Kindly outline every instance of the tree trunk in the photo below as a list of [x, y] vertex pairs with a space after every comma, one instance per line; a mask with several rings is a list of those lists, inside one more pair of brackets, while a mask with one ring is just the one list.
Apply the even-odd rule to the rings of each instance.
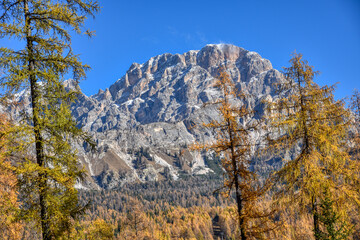
[[240, 238], [241, 240], [245, 240], [247, 239], [245, 233], [245, 226], [244, 219], [242, 216], [242, 200], [241, 196], [240, 187], [238, 176], [238, 172], [235, 154], [235, 147], [233, 141], [233, 134], [230, 121], [228, 119], [228, 130], [231, 146], [231, 156], [233, 171], [234, 182], [235, 186], [236, 198], [238, 214], [240, 233]]
[[[239, 218], [240, 236], [242, 240], [246, 240], [247, 238], [245, 234], [245, 228], [244, 223], [245, 225], [244, 218], [240, 215], [242, 215], [242, 203], [241, 194], [240, 192], [238, 179], [236, 179], [235, 180], [236, 197], [238, 212]], [[237, 176], [235, 177], [237, 178]]]
[[[36, 81], [36, 77], [34, 73], [35, 67], [34, 48], [31, 29], [30, 16], [28, 5], [28, 1], [26, 0], [24, 2], [25, 26], [26, 34], [26, 38], [28, 58], [28, 67], [29, 73], [30, 91], [32, 107], [33, 123], [35, 139], [36, 157], [37, 164], [41, 167], [44, 167], [44, 155], [43, 140], [41, 134], [41, 127], [39, 121], [39, 117], [38, 98], [39, 98], [37, 85]], [[43, 240], [51, 240], [51, 235], [47, 212], [46, 202], [47, 186], [47, 179], [45, 173], [40, 172], [38, 175], [37, 183], [39, 187], [39, 196], [40, 214], [41, 222], [42, 236]]]

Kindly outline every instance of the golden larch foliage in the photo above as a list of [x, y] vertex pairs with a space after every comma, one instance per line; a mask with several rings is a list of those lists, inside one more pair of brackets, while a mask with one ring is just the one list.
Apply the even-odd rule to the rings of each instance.
[[339, 222], [345, 222], [350, 224], [348, 216], [350, 207], [355, 205], [360, 206], [359, 181], [359, 162], [352, 159], [347, 152], [349, 125], [349, 112], [345, 107], [343, 101], [334, 99], [333, 93], [334, 87], [325, 86], [320, 88], [313, 80], [317, 72], [304, 60], [300, 54], [294, 54], [294, 57], [290, 60], [291, 66], [284, 70], [286, 81], [280, 85], [281, 89], [280, 98], [270, 103], [268, 108], [271, 133], [268, 140], [275, 153], [283, 153], [288, 150], [296, 153], [295, 158], [289, 158], [288, 154], [283, 155], [284, 166], [275, 175], [275, 182], [280, 184], [275, 186], [275, 200], [278, 205], [288, 210], [293, 209], [294, 216], [299, 213], [312, 216], [314, 234], [321, 231], [322, 227], [318, 217], [321, 212], [319, 208], [320, 203], [324, 198], [324, 193], [328, 192], [334, 204], [334, 209], [339, 215]]
[[17, 178], [13, 171], [13, 168], [9, 160], [9, 152], [7, 151], [7, 147], [10, 143], [9, 135], [12, 127], [10, 122], [7, 118], [5, 114], [0, 114], [0, 232], [3, 239], [15, 240], [16, 239], [21, 239], [21, 232], [23, 227], [16, 216], [19, 212], [19, 206], [17, 194]]
[[[251, 149], [254, 145], [250, 137], [250, 132], [257, 129], [259, 123], [255, 121], [249, 122], [253, 114], [246, 102], [247, 98], [246, 94], [238, 90], [228, 74], [222, 69], [215, 84], [222, 94], [222, 97], [209, 104], [217, 106], [220, 117], [219, 121], [213, 120], [209, 123], [204, 123], [203, 127], [214, 131], [216, 140], [213, 142], [204, 144], [200, 143], [196, 144], [191, 147], [194, 150], [204, 150], [216, 152], [221, 158], [222, 165], [225, 170], [225, 180], [223, 189], [225, 196], [229, 197], [232, 191], [235, 191], [237, 207], [237, 216], [239, 228], [239, 239], [261, 238], [263, 233], [275, 228], [269, 219], [271, 213], [265, 209], [258, 208], [259, 201], [265, 193], [266, 187], [259, 184], [256, 173], [249, 169], [252, 153]], [[241, 102], [242, 104], [235, 104]]]
[[91, 32], [84, 29], [85, 20], [89, 16], [93, 17], [100, 8], [97, 1], [87, 0], [69, 0], [65, 1], [45, 0], [25, 0], [15, 1], [1, 0], [0, 5], [0, 37], [20, 42], [21, 49], [13, 49], [5, 47], [0, 47], [0, 63], [2, 70], [0, 85], [4, 90], [1, 94], [5, 100], [10, 99], [19, 91], [24, 90], [29, 91], [30, 101], [30, 114], [23, 117], [21, 124], [22, 131], [27, 134], [23, 139], [22, 146], [16, 146], [11, 151], [27, 151], [29, 157], [25, 157], [17, 165], [16, 174], [20, 176], [19, 181], [22, 202], [21, 215], [24, 220], [35, 222], [36, 229], [41, 233], [44, 240], [58, 238], [70, 229], [73, 220], [84, 211], [78, 204], [77, 191], [74, 186], [77, 181], [82, 179], [85, 170], [78, 167], [78, 160], [73, 145], [76, 140], [89, 141], [89, 137], [78, 126], [71, 114], [70, 106], [75, 100], [78, 93], [77, 89], [69, 90], [65, 89], [63, 82], [65, 76], [73, 72], [74, 82], [85, 78], [85, 73], [89, 66], [80, 62], [79, 56], [72, 51], [70, 32], [78, 34], [84, 33], [91, 36]]

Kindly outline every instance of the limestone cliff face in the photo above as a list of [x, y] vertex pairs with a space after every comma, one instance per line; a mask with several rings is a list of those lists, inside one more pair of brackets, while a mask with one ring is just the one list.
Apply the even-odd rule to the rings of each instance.
[[[83, 129], [91, 134], [97, 143], [97, 151], [89, 151], [86, 146], [77, 146], [82, 163], [88, 171], [89, 175], [87, 183], [82, 187], [111, 189], [129, 181], [150, 181], [171, 178], [176, 179], [185, 174], [205, 174], [214, 170], [209, 168], [212, 157], [211, 153], [203, 155], [189, 151], [186, 147], [195, 141], [207, 141], [213, 139], [213, 133], [192, 127], [196, 124], [209, 121], [219, 117], [215, 107], [208, 105], [204, 108], [204, 103], [215, 100], [220, 96], [218, 90], [213, 87], [215, 79], [218, 75], [220, 67], [224, 67], [236, 83], [237, 87], [251, 95], [247, 100], [251, 107], [256, 110], [255, 118], [260, 117], [263, 113], [262, 99], [276, 97], [274, 83], [281, 81], [282, 76], [277, 70], [273, 69], [269, 60], [264, 59], [258, 54], [233, 45], [223, 44], [207, 45], [199, 51], [190, 51], [183, 54], [164, 54], [153, 57], [143, 64], [133, 63], [125, 75], [105, 90], [101, 90], [96, 94], [92, 96], [81, 95], [78, 101], [72, 107], [73, 114]], [[66, 87], [71, 88], [77, 88], [76, 83], [67, 80]], [[253, 133], [255, 137], [262, 133]]]
[[[225, 67], [239, 88], [251, 95], [247, 101], [256, 112], [255, 117], [263, 115], [263, 105], [261, 101], [265, 98], [276, 98], [274, 83], [281, 81], [282, 76], [277, 70], [273, 69], [269, 60], [264, 59], [258, 54], [233, 45], [223, 44], [205, 46], [199, 51], [190, 51], [183, 54], [164, 54], [153, 57], [143, 64], [133, 63], [125, 75], [104, 91], [102, 90], [90, 97], [82, 95], [73, 107], [73, 112], [80, 125], [93, 136], [97, 143], [97, 151], [91, 152], [79, 146], [80, 158], [91, 176], [87, 187], [113, 188], [130, 181], [144, 181], [159, 180], [169, 178], [177, 179], [184, 174], [205, 174], [214, 170], [210, 169], [211, 154], [201, 156], [199, 153], [189, 152], [186, 147], [195, 141], [207, 141], [213, 138], [212, 133], [192, 127], [193, 125], [219, 118], [215, 107], [211, 106], [204, 107], [204, 103], [214, 100], [220, 96], [218, 90], [212, 86], [221, 66]], [[254, 133], [255, 137], [262, 133]]]

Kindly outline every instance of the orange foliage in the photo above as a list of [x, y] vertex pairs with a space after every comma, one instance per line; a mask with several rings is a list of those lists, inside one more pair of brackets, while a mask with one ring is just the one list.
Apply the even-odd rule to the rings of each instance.
[[4, 114], [1, 114], [0, 117], [0, 231], [5, 239], [20, 239], [20, 234], [22, 227], [20, 223], [16, 221], [16, 214], [18, 210], [18, 206], [16, 186], [17, 182], [16, 175], [12, 172], [10, 163], [7, 158], [6, 145], [7, 147], [8, 141], [7, 134], [11, 127], [10, 123]]

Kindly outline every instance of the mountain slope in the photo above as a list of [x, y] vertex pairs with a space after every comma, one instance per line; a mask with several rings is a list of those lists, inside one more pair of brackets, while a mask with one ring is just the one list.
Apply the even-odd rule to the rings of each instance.
[[[89, 175], [87, 182], [77, 187], [112, 189], [119, 186], [126, 182], [139, 181], [151, 181], [171, 178], [175, 180], [185, 174], [205, 174], [213, 171], [219, 174], [218, 159], [210, 153], [202, 154], [188, 151], [187, 146], [195, 141], [208, 141], [214, 138], [212, 133], [193, 126], [219, 117], [216, 108], [210, 105], [204, 107], [204, 103], [214, 101], [220, 96], [218, 90], [213, 87], [214, 81], [219, 72], [219, 67], [225, 67], [231, 77], [236, 83], [237, 87], [251, 95], [247, 101], [250, 106], [256, 111], [255, 118], [259, 118], [263, 113], [263, 107], [262, 100], [276, 97], [274, 83], [281, 81], [282, 75], [276, 70], [272, 68], [270, 61], [264, 59], [258, 54], [233, 45], [223, 44], [217, 45], [207, 45], [199, 51], [190, 51], [183, 54], [164, 54], [150, 58], [147, 62], [142, 64], [133, 63], [125, 75], [104, 91], [102, 90], [92, 96], [81, 95], [78, 100], [72, 107], [73, 114], [81, 126], [92, 135], [97, 144], [97, 151], [90, 151], [87, 146], [77, 146], [79, 152], [80, 160], [88, 171]], [[78, 88], [74, 81], [69, 80], [64, 83], [69, 88]], [[262, 133], [254, 133], [254, 140]], [[260, 167], [266, 167], [266, 163], [260, 163]], [[27, 98], [19, 94], [18, 99]]]

